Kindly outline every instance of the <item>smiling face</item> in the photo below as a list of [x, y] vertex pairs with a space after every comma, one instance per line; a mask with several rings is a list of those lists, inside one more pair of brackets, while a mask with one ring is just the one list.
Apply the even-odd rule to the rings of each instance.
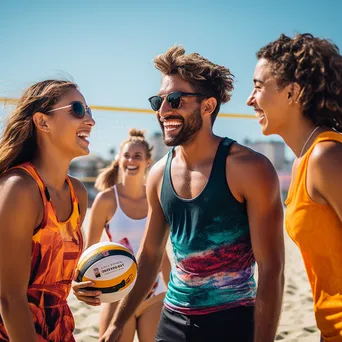
[[144, 178], [147, 168], [151, 165], [151, 160], [147, 159], [146, 149], [141, 143], [135, 142], [132, 143], [127, 141], [121, 149], [119, 160], [119, 164], [121, 175], [124, 177], [140, 177]]
[[187, 145], [195, 138], [198, 131], [202, 128], [203, 120], [201, 113], [201, 105], [198, 101], [198, 97], [194, 96], [190, 96], [182, 97], [180, 103], [179, 108], [172, 108], [165, 98], [168, 94], [179, 91], [183, 92], [192, 93], [196, 92], [192, 88], [189, 83], [183, 80], [179, 76], [173, 75], [164, 75], [162, 81], [161, 87], [158, 95], [160, 95], [164, 100], [160, 108], [157, 112], [157, 117], [161, 127], [163, 135], [164, 143], [168, 146]]
[[280, 134], [289, 121], [289, 117], [288, 113], [289, 109], [289, 104], [290, 84], [282, 89], [279, 89], [276, 78], [271, 72], [269, 62], [265, 59], [260, 59], [256, 66], [254, 74], [254, 87], [253, 91], [247, 100], [247, 104], [252, 107], [254, 107], [255, 112], [262, 129], [262, 133], [265, 135], [276, 134]]
[[[44, 139], [51, 149], [57, 149], [71, 159], [80, 156], [89, 154], [89, 143], [88, 139], [93, 126], [95, 125], [95, 121], [86, 113], [82, 119], [75, 117], [72, 112], [72, 108], [71, 107], [57, 110], [45, 115], [46, 123], [47, 128], [41, 131], [48, 131], [48, 134], [44, 134]], [[70, 105], [73, 101], [79, 101], [86, 107], [86, 102], [82, 94], [76, 89], [69, 89], [51, 109], [54, 109]]]

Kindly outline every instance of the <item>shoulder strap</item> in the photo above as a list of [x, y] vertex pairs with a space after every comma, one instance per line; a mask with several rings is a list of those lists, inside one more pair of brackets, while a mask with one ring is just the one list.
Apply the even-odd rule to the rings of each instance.
[[175, 149], [175, 145], [174, 147], [172, 147], [170, 151], [168, 153], [167, 161], [165, 167], [165, 171], [166, 169], [170, 170], [170, 168], [172, 160], [173, 154]]
[[112, 188], [114, 193], [117, 205], [118, 205], [119, 198], [118, 197], [117, 188], [115, 184]]
[[213, 163], [212, 168], [211, 174], [209, 179], [210, 185], [219, 188], [224, 185], [226, 184], [226, 160], [232, 146], [235, 142], [236, 141], [226, 137], [221, 139], [221, 141], [216, 153], [216, 155]]
[[329, 132], [325, 132], [321, 133], [317, 138], [316, 136], [315, 143], [317, 139], [317, 143], [321, 141], [335, 141], [342, 142], [342, 134], [339, 132], [331, 131], [327, 131]]
[[117, 187], [115, 184], [112, 188], [113, 190], [116, 202], [116, 211], [113, 216], [113, 218], [116, 213], [116, 216], [118, 212], [121, 211], [122, 211], [125, 216], [128, 216], [126, 215], [125, 215], [120, 206], [119, 197]]
[[165, 182], [167, 182], [170, 178], [171, 168], [171, 164], [175, 147], [172, 147], [172, 148], [168, 153], [167, 161], [166, 161], [163, 178], [163, 182], [162, 187], [164, 187]]
[[171, 183], [171, 164], [175, 147], [172, 147], [172, 148], [168, 153], [167, 159], [164, 170], [162, 182], [161, 193], [161, 203], [163, 207], [163, 204], [173, 192], [172, 186]]
[[34, 166], [29, 162], [27, 162], [11, 168], [10, 170], [15, 169], [21, 169], [23, 170], [31, 176], [36, 182], [40, 191], [41, 197], [43, 201], [44, 210], [42, 222], [35, 228], [33, 232], [33, 236], [37, 233], [47, 220], [47, 205], [50, 200], [50, 195], [47, 188], [38, 173]]
[[224, 138], [223, 139], [223, 140], [221, 144], [222, 148], [223, 146], [227, 154], [228, 155], [232, 145], [236, 142], [236, 141], [227, 137], [226, 137]]
[[66, 179], [67, 183], [69, 187], [71, 196], [73, 201], [77, 201], [78, 203], [78, 199], [76, 193], [76, 192], [72, 183], [72, 181], [71, 181], [69, 176], [67, 176]]
[[[226, 137], [224, 139], [223, 137], [218, 148], [214, 162], [213, 168], [216, 165], [214, 164], [219, 164], [223, 163], [225, 166], [226, 159], [229, 154], [230, 150], [232, 146], [236, 141]], [[214, 170], [216, 169], [215, 167]]]

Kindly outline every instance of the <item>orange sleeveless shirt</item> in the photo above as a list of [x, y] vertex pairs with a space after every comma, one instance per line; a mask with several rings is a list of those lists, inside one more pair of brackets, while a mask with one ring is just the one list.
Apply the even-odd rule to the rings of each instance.
[[292, 180], [289, 191], [288, 197], [285, 203], [287, 207], [285, 221], [287, 232], [300, 249], [302, 255], [313, 294], [314, 309], [317, 325], [325, 342], [342, 342], [342, 222], [329, 204], [319, 204], [313, 201], [308, 194], [306, 184], [308, 162], [315, 145], [323, 141], [337, 141], [342, 143], [342, 135], [335, 132], [324, 132], [316, 138], [312, 145], [302, 158], [295, 176]]
[[[29, 305], [33, 316], [38, 342], [63, 341], [75, 341], [72, 333], [74, 329], [74, 318], [66, 301], [71, 288], [71, 283], [74, 271], [83, 248], [83, 242], [80, 221], [79, 203], [70, 179], [66, 178], [70, 191], [72, 203], [72, 213], [66, 221], [60, 222], [57, 217], [47, 189], [33, 165], [29, 163], [25, 163], [16, 167], [25, 170], [37, 182], [44, 205], [44, 217], [42, 223], [33, 233], [32, 241], [31, 270], [27, 294]], [[9, 341], [5, 328], [0, 317], [0, 341]]]

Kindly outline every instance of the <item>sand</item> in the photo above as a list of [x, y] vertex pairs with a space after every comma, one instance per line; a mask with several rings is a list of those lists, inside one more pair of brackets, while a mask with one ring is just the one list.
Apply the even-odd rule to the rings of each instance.
[[[295, 245], [285, 233], [286, 260], [285, 275], [285, 284], [284, 297], [281, 317], [276, 341], [297, 342], [319, 342], [319, 333], [316, 326], [313, 311], [313, 302], [303, 263], [298, 249]], [[71, 293], [68, 300], [75, 318], [76, 328], [74, 332], [77, 342], [87, 342], [98, 341], [98, 337], [99, 317], [100, 307], [91, 307], [78, 301]], [[169, 243], [166, 250], [171, 258], [171, 247]], [[133, 342], [138, 342], [137, 336]], [[84, 225], [87, 228], [87, 219]], [[84, 232], [86, 235], [86, 228]]]

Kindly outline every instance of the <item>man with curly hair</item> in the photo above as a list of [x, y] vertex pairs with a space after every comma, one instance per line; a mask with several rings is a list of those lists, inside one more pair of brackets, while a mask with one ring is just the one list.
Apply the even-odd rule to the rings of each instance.
[[293, 38], [283, 35], [259, 50], [257, 54], [258, 61], [254, 74], [254, 89], [247, 102], [254, 107], [264, 135], [279, 134], [296, 155], [293, 167], [292, 180], [286, 202], [286, 228], [289, 235], [299, 247], [303, 257], [313, 295], [315, 317], [322, 336], [322, 341], [333, 342], [342, 341], [342, 179], [342, 57], [337, 46], [325, 39], [321, 39], [308, 34], [298, 34]]
[[[165, 144], [173, 147], [165, 157], [155, 164], [148, 177], [147, 190], [149, 213], [143, 246], [138, 255], [138, 279], [135, 287], [120, 305], [111, 326], [100, 341], [118, 341], [124, 324], [147, 294], [152, 285], [160, 266], [167, 240], [170, 233], [174, 260], [164, 307], [155, 341], [181, 342], [186, 341], [199, 342], [203, 341], [270, 342], [274, 340], [280, 312], [283, 289], [284, 248], [283, 235], [283, 213], [277, 175], [271, 163], [263, 156], [228, 138], [219, 137], [213, 133], [213, 126], [221, 104], [229, 101], [233, 87], [233, 76], [227, 68], [214, 64], [196, 53], [186, 55], [183, 47], [173, 46], [166, 53], [155, 57], [155, 66], [163, 74], [159, 93], [149, 99], [162, 129]], [[255, 260], [258, 265], [258, 287], [254, 279]]]

